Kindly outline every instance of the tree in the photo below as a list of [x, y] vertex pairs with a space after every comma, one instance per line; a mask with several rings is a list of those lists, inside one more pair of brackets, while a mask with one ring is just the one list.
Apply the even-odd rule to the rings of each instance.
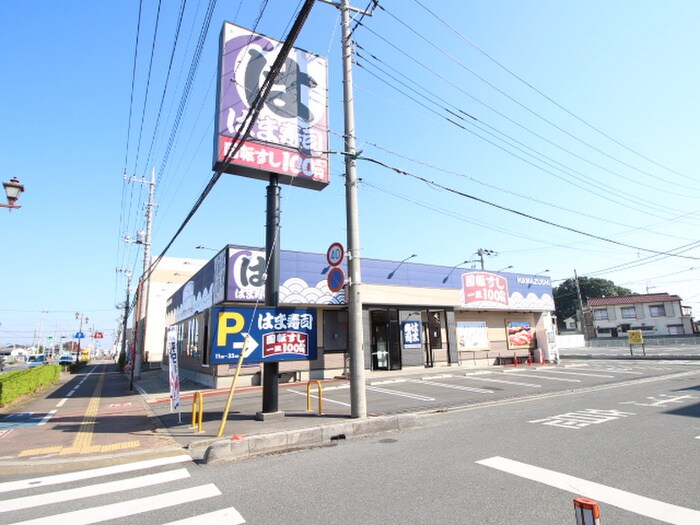
[[[554, 288], [553, 292], [558, 326], [562, 327], [564, 320], [575, 315], [579, 307], [578, 302], [578, 298], [575, 279], [571, 278], [566, 280], [560, 285]], [[585, 307], [588, 298], [595, 298], [626, 295], [633, 295], [631, 290], [617, 285], [612, 281], [606, 279], [582, 277], [578, 279], [582, 300]]]

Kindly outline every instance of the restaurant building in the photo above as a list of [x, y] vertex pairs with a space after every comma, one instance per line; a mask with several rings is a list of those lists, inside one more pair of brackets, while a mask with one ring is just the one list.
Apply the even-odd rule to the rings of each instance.
[[[482, 270], [462, 270], [454, 267], [363, 258], [361, 262], [364, 348], [365, 369], [371, 371], [393, 371], [443, 366], [483, 366], [530, 359], [553, 361], [558, 360], [554, 336], [552, 287], [549, 277]], [[217, 345], [221, 313], [229, 310], [241, 312], [265, 306], [265, 253], [263, 249], [229, 245], [219, 252], [167, 300], [166, 325], [177, 353], [181, 374], [207, 386], [222, 387], [230, 385], [236, 367], [234, 362], [222, 363], [220, 359], [212, 359], [212, 347]], [[279, 369], [282, 380], [324, 379], [346, 374], [348, 370], [348, 312], [343, 283], [337, 281], [346, 274], [345, 260], [335, 261], [327, 254], [280, 250], [279, 308], [298, 308], [313, 312], [315, 350], [310, 358], [281, 362]], [[260, 384], [260, 363], [245, 361], [239, 380], [241, 384]], [[242, 347], [242, 339], [232, 344], [232, 348]]]

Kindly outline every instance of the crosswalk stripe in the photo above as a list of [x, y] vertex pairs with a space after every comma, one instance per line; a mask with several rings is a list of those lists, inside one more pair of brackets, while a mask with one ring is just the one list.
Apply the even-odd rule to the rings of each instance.
[[230, 507], [228, 508], [213, 512], [199, 515], [168, 523], [163, 525], [198, 525], [205, 523], [208, 525], [241, 525], [247, 522], [235, 508]]
[[0, 512], [9, 512], [37, 506], [62, 502], [140, 488], [191, 477], [186, 468], [181, 468], [165, 472], [98, 484], [88, 486], [17, 498], [0, 502]]
[[133, 499], [113, 504], [105, 505], [16, 523], [12, 525], [85, 525], [107, 521], [182, 504], [221, 495], [220, 490], [213, 484], [207, 484], [148, 497]]
[[6, 482], [0, 483], [0, 493], [59, 484], [69, 482], [122, 473], [131, 472], [156, 467], [191, 461], [191, 456], [181, 454], [176, 456], [170, 456], [148, 460], [82, 471], [30, 479]]

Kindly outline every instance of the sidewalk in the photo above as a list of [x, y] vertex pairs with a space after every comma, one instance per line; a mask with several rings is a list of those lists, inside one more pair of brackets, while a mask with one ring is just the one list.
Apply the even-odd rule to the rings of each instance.
[[[369, 414], [367, 419], [351, 419], [350, 404], [323, 400], [323, 413], [319, 415], [318, 387], [312, 382], [311, 394], [312, 410], [307, 412], [307, 382], [279, 383], [278, 414], [264, 414], [261, 421], [257, 415], [262, 409], [262, 387], [244, 387], [236, 389], [221, 437], [217, 437], [222, 424], [222, 418], [230, 389], [208, 389], [185, 380], [181, 385], [179, 411], [171, 411], [167, 374], [160, 370], [144, 372], [135, 386], [161, 424], [160, 432], [165, 432], [197, 459], [208, 462], [243, 458], [261, 454], [330, 444], [333, 440], [374, 433], [403, 430], [419, 425], [419, 413], [399, 413]], [[435, 376], [467, 370], [460, 367], [447, 367], [424, 370], [396, 371], [385, 374], [375, 374], [367, 383], [393, 381], [402, 376]], [[349, 381], [341, 378], [321, 381], [322, 396], [330, 392], [345, 391], [349, 397]], [[202, 392], [204, 411], [201, 426], [203, 432], [198, 432], [198, 421], [192, 426], [193, 403], [196, 392]]]

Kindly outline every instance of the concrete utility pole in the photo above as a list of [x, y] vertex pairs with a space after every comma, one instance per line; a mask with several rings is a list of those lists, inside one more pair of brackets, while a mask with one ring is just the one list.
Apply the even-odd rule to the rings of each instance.
[[[151, 238], [154, 201], [155, 175], [155, 167], [153, 167], [150, 183], [144, 179], [127, 178], [128, 181], [136, 182], [149, 185], [149, 196], [145, 214], [146, 220], [146, 228], [145, 233], [139, 232], [135, 242], [144, 246], [143, 269], [141, 288], [141, 293], [139, 294], [140, 308], [139, 310], [143, 312], [143, 317], [142, 326], [136, 334], [134, 338], [136, 345], [136, 353], [133, 365], [133, 377], [138, 380], [141, 376], [143, 355], [145, 350], [146, 340], [146, 332], [148, 313], [148, 300], [150, 280], [149, 270], [151, 261]], [[135, 319], [135, 327], [140, 320]], [[139, 339], [139, 333], [144, 335]]]
[[367, 411], [365, 384], [365, 370], [363, 316], [363, 305], [360, 291], [361, 285], [361, 267], [357, 189], [355, 130], [352, 67], [352, 46], [350, 25], [349, 0], [343, 0], [340, 6], [341, 14], [345, 124], [344, 122], [346, 197], [348, 276], [347, 299], [349, 310], [349, 344], [350, 366], [351, 418], [367, 418]]
[[577, 294], [579, 309], [579, 317], [581, 325], [583, 336], [584, 334], [584, 339], [588, 339], [587, 329], [585, 323], [585, 318], [584, 314], [583, 307], [582, 297], [580, 289], [579, 282], [576, 270], [574, 268], [575, 283]]

